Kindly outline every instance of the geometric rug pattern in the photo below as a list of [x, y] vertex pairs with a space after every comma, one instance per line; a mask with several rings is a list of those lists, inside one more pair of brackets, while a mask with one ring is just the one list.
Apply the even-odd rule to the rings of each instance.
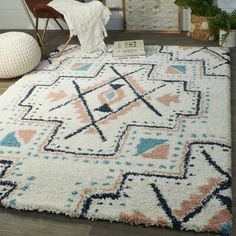
[[53, 58], [51, 64], [44, 60], [35, 71], [25, 76], [8, 89], [0, 98], [0, 205], [21, 210], [34, 210], [65, 214], [70, 216], [138, 224], [169, 227], [178, 230], [208, 231], [229, 234], [231, 230], [231, 148], [230, 103], [230, 60], [228, 50], [214, 47], [149, 46], [145, 48], [147, 57], [114, 58], [110, 51], [87, 54], [83, 53], [78, 46], [72, 46], [59, 58]]

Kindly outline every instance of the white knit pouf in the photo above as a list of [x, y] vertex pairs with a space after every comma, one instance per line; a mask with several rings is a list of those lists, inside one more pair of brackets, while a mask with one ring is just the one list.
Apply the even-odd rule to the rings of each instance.
[[20, 76], [27, 73], [35, 68], [39, 63], [41, 59], [41, 51], [39, 46], [36, 40], [31, 36], [25, 33], [21, 32], [9, 32], [0, 34], [0, 78], [12, 78]]

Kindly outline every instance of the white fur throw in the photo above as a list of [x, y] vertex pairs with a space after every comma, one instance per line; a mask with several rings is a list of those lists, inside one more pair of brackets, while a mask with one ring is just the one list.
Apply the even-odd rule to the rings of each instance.
[[111, 14], [108, 8], [99, 1], [94, 1], [87, 3], [83, 3], [73, 0], [55, 0], [47, 4], [56, 10], [61, 13], [64, 17], [68, 25], [70, 32], [71, 37], [76, 34], [81, 44], [82, 48], [85, 52], [92, 52], [100, 50], [105, 50], [106, 46], [103, 40], [107, 35], [106, 31], [105, 26], [109, 20]]

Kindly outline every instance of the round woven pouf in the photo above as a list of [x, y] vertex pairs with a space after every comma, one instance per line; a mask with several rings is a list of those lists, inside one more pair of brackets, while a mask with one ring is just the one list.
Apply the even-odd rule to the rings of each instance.
[[35, 68], [39, 63], [41, 59], [41, 51], [39, 46], [36, 40], [31, 36], [25, 33], [21, 32], [9, 32], [0, 34], [0, 78], [12, 78], [20, 76], [29, 72]]

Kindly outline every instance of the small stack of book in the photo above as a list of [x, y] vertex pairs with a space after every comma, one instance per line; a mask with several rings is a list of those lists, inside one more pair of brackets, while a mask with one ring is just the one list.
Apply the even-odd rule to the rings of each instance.
[[121, 57], [138, 56], [145, 56], [144, 44], [143, 40], [130, 40], [128, 41], [116, 41], [114, 42], [113, 51], [113, 56], [116, 57]]

